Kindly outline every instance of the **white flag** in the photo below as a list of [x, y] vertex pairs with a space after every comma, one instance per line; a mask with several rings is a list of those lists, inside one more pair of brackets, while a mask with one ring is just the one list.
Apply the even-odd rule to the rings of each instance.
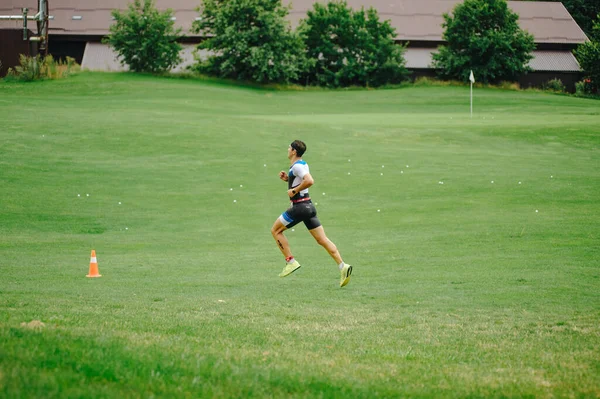
[[471, 83], [475, 83], [475, 80], [474, 75], [472, 69], [470, 73], [469, 79]]

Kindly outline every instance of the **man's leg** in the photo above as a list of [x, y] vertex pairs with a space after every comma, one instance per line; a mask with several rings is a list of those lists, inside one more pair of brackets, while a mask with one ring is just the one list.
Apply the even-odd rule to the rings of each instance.
[[281, 277], [285, 277], [292, 273], [300, 268], [300, 264], [293, 258], [289, 245], [287, 238], [285, 237], [283, 233], [287, 228], [282, 222], [279, 217], [274, 223], [271, 229], [271, 232], [278, 245], [279, 248], [286, 259], [286, 265], [282, 271], [279, 275]]
[[341, 275], [340, 282], [340, 287], [343, 287], [348, 284], [352, 270], [352, 266], [344, 263], [340, 254], [336, 246], [333, 242], [329, 240], [325, 234], [323, 227], [321, 226], [308, 230], [315, 239], [319, 245], [323, 246], [338, 265], [339, 270]]
[[320, 226], [310, 230], [309, 231], [315, 239], [319, 245], [323, 246], [338, 265], [344, 262], [335, 244], [327, 238], [326, 234], [325, 234], [323, 226]]
[[291, 251], [289, 247], [289, 243], [287, 239], [283, 233], [288, 227], [284, 226], [279, 217], [274, 223], [271, 229], [271, 232], [274, 238], [277, 243], [279, 248], [286, 259], [292, 257]]

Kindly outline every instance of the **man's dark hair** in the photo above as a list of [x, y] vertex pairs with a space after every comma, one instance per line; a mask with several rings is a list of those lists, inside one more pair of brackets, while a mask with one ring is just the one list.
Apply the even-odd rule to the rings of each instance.
[[294, 149], [296, 150], [298, 157], [302, 157], [306, 150], [306, 145], [303, 141], [299, 140], [294, 140], [291, 144], [290, 146]]

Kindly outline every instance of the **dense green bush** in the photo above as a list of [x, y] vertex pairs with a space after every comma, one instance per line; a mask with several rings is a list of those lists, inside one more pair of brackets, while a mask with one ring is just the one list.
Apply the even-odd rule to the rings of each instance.
[[598, 94], [600, 91], [600, 15], [599, 13], [590, 38], [591, 40], [581, 45], [576, 49], [575, 54], [585, 74], [584, 87], [586, 94]]
[[175, 30], [171, 10], [159, 11], [155, 8], [153, 0], [137, 0], [129, 4], [126, 11], [113, 10], [112, 12], [115, 22], [110, 28], [110, 34], [103, 41], [111, 46], [119, 54], [122, 64], [127, 65], [133, 72], [148, 72], [155, 73], [167, 71], [182, 61], [178, 54], [183, 49], [177, 41], [181, 33], [180, 29]]
[[60, 79], [68, 76], [79, 69], [79, 66], [72, 57], [66, 57], [66, 61], [55, 61], [51, 55], [43, 57], [39, 55], [34, 57], [26, 56], [21, 54], [19, 58], [19, 65], [14, 68], [9, 68], [5, 80], [10, 81], [21, 81], [25, 82], [38, 80], [51, 79]]
[[575, 94], [578, 96], [583, 96], [586, 94], [585, 91], [585, 83], [583, 80], [575, 83]]
[[335, 1], [325, 4], [315, 3], [312, 10], [308, 11], [306, 19], [302, 21], [299, 30], [305, 42], [312, 66], [303, 79], [305, 84], [313, 84], [331, 87], [340, 87], [356, 85], [363, 86], [379, 86], [391, 83], [398, 83], [406, 79], [408, 73], [403, 55], [405, 47], [395, 44], [395, 30], [388, 21], [380, 22], [376, 9], [363, 10], [352, 10], [345, 1]]
[[43, 70], [44, 59], [39, 55], [34, 57], [28, 56], [21, 54], [19, 57], [19, 65], [14, 68], [9, 69], [7, 77], [14, 78], [19, 81], [29, 81], [40, 80], [45, 78]]
[[550, 80], [543, 85], [543, 89], [546, 90], [550, 91], [559, 92], [561, 93], [566, 91], [566, 88], [564, 84], [561, 79], [556, 78]]
[[300, 37], [292, 31], [286, 18], [290, 7], [283, 7], [280, 0], [204, 0], [199, 10], [202, 19], [193, 23], [192, 30], [209, 38], [198, 45], [198, 50], [208, 50], [209, 54], [204, 60], [198, 51], [196, 57], [197, 62], [192, 69], [198, 72], [212, 76], [262, 83], [285, 83], [297, 80], [303, 71], [308, 67], [304, 45]]
[[496, 83], [502, 81], [514, 81], [523, 73], [529, 71], [528, 63], [532, 57], [532, 52], [535, 48], [534, 39], [532, 35], [520, 29], [518, 25], [518, 15], [509, 9], [505, 0], [465, 0], [454, 8], [452, 15], [445, 13], [443, 26], [445, 30], [443, 37], [447, 44], [439, 47], [438, 52], [433, 54], [433, 65], [441, 78], [468, 81], [470, 70], [473, 70], [477, 80], [483, 83]]

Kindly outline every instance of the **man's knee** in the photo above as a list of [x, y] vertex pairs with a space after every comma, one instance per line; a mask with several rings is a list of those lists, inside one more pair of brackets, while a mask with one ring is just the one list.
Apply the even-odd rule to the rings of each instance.
[[325, 247], [328, 245], [329, 241], [327, 237], [325, 236], [320, 236], [315, 238], [318, 244]]
[[273, 237], [275, 237], [280, 234], [284, 231], [283, 227], [281, 226], [276, 222], [272, 227], [271, 230]]

